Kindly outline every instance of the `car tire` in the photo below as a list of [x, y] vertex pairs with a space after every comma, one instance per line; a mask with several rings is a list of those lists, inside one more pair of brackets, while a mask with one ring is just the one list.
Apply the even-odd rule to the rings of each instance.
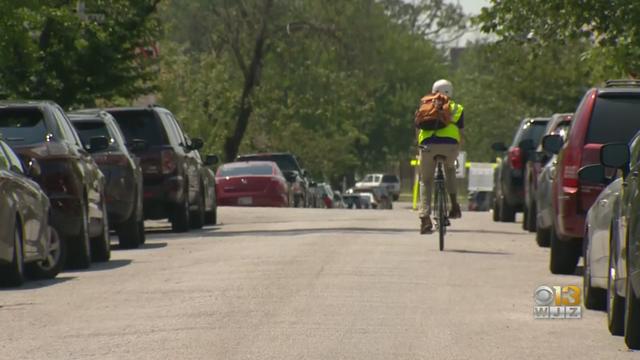
[[216, 225], [217, 223], [217, 206], [215, 203], [212, 210], [205, 213], [205, 225]]
[[499, 217], [499, 221], [502, 222], [515, 222], [515, 210], [507, 203], [506, 199], [503, 195], [499, 200], [499, 210], [500, 208]]
[[576, 269], [577, 264], [580, 257], [581, 250], [578, 243], [574, 240], [563, 241], [559, 239], [554, 228], [552, 226], [550, 240], [550, 263], [549, 267], [552, 274], [574, 274]]
[[614, 259], [614, 249], [611, 245], [610, 248], [607, 288], [607, 301], [606, 305], [607, 313], [607, 323], [609, 331], [613, 335], [620, 336], [624, 335], [625, 300], [625, 298], [617, 294], [615, 287], [615, 281], [617, 276]]
[[499, 222], [500, 220], [500, 216], [499, 218], [500, 211], [499, 204], [496, 198], [494, 196], [493, 200], [492, 209], [492, 218], [494, 222]]
[[527, 215], [524, 219], [527, 223], [527, 228], [529, 232], [536, 232], [537, 224], [537, 206], [535, 201], [532, 201], [527, 213]]
[[68, 248], [68, 264], [71, 269], [86, 269], [90, 267], [91, 261], [91, 243], [89, 235], [89, 221], [87, 201], [83, 200], [81, 204], [82, 213], [81, 228], [79, 233], [71, 238], [70, 245]]
[[66, 245], [63, 239], [53, 227], [49, 225], [49, 240], [47, 258], [44, 260], [31, 263], [26, 266], [26, 272], [29, 277], [36, 279], [53, 279], [58, 275], [64, 265], [66, 257]]
[[7, 286], [19, 286], [23, 284], [25, 280], [25, 270], [23, 246], [23, 237], [20, 223], [16, 218], [13, 234], [13, 252], [12, 261], [8, 264], [0, 267], [0, 284]]
[[549, 247], [550, 245], [551, 229], [549, 228], [545, 228], [537, 227], [536, 232], [536, 243], [537, 243], [539, 247]]
[[631, 349], [636, 350], [640, 350], [640, 300], [635, 295], [630, 283], [629, 277], [627, 275], [626, 284], [626, 293], [624, 319], [624, 337], [626, 345]]
[[173, 232], [180, 233], [188, 232], [190, 223], [189, 218], [190, 213], [189, 209], [188, 198], [188, 192], [185, 190], [182, 203], [175, 206], [173, 210], [173, 215], [171, 219], [172, 229]]
[[522, 229], [526, 231], [529, 231], [529, 224], [528, 220], [529, 214], [529, 209], [527, 205], [525, 204], [523, 207], [523, 214]]
[[584, 261], [583, 278], [583, 295], [586, 309], [599, 310], [605, 310], [606, 308], [607, 294], [605, 289], [597, 288], [591, 286], [591, 269], [588, 254], [588, 233], [583, 240], [583, 257]]
[[91, 249], [92, 261], [101, 262], [105, 262], [110, 260], [111, 253], [110, 248], [110, 242], [109, 227], [107, 213], [106, 203], [103, 199], [102, 206], [103, 215], [102, 224], [102, 230], [101, 234], [95, 237], [91, 238]]
[[[137, 248], [144, 243], [144, 220], [140, 220], [140, 213], [138, 209], [139, 204], [136, 204], [136, 206], [132, 211], [128, 219], [114, 227], [119, 240], [119, 247], [122, 249], [133, 249]], [[140, 226], [142, 223], [142, 233]]]
[[205, 204], [203, 196], [204, 192], [202, 190], [201, 193], [198, 197], [197, 209], [195, 211], [191, 211], [189, 216], [190, 224], [190, 229], [200, 229], [204, 226], [205, 218]]

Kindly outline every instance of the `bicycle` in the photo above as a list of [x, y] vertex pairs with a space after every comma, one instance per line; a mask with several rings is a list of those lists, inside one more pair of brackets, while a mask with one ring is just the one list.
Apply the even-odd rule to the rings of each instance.
[[[444, 240], [446, 233], [446, 227], [450, 225], [448, 217], [449, 206], [448, 205], [448, 196], [445, 185], [444, 162], [446, 158], [440, 155], [437, 155], [433, 158], [436, 163], [436, 172], [433, 184], [434, 202], [433, 202], [435, 210], [434, 219], [435, 220], [439, 235], [439, 250], [444, 251]], [[419, 145], [420, 149], [428, 151], [429, 147], [424, 145]]]

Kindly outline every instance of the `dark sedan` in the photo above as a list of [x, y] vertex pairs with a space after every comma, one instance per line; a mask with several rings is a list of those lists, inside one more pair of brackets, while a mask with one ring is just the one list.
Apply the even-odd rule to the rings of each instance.
[[268, 161], [251, 161], [247, 162], [235, 162], [222, 165], [218, 170], [216, 176], [217, 201], [219, 205], [238, 206], [255, 206], [278, 207], [285, 207], [289, 205], [288, 196], [288, 184], [276, 163]]
[[14, 286], [22, 285], [26, 273], [35, 278], [54, 278], [59, 272], [63, 263], [64, 247], [56, 231], [49, 226], [49, 214], [50, 204], [47, 197], [38, 184], [29, 179], [26, 175], [32, 175], [37, 176], [40, 170], [36, 160], [29, 161], [29, 166], [25, 169], [15, 153], [4, 142], [0, 141], [0, 195], [0, 220], [3, 224], [0, 228], [0, 284]]
[[[51, 201], [51, 216], [52, 224], [67, 244], [69, 265], [78, 268], [89, 268], [93, 256], [97, 259], [107, 259], [109, 250], [108, 229], [104, 191], [104, 177], [89, 152], [84, 146], [63, 110], [56, 103], [45, 101], [32, 102], [0, 102], [0, 132], [4, 135], [5, 139], [23, 159], [37, 159], [42, 170], [40, 176], [33, 177], [43, 189]], [[91, 151], [98, 151], [108, 145], [99, 140], [91, 144]]]
[[143, 184], [142, 173], [139, 160], [130, 153], [127, 145], [133, 150], [145, 148], [145, 142], [141, 140], [132, 141], [127, 144], [112, 116], [107, 112], [94, 110], [70, 114], [70, 118], [84, 145], [89, 147], [92, 139], [101, 137], [108, 141], [108, 147], [102, 151], [92, 152], [92, 156], [105, 176], [106, 182], [105, 193], [109, 223], [115, 230], [119, 238], [119, 245], [123, 248], [136, 248], [145, 241], [143, 210]]

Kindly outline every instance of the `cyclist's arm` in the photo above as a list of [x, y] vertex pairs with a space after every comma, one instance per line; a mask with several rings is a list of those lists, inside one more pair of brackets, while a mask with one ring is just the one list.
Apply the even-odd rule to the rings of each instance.
[[461, 148], [464, 144], [464, 112], [463, 112], [460, 117], [459, 121], [456, 124], [456, 125], [459, 129], [460, 138], [460, 142], [459, 144]]

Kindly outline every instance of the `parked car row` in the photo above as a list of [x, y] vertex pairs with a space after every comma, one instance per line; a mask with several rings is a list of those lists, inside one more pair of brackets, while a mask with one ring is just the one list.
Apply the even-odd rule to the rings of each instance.
[[145, 242], [144, 220], [168, 218], [174, 230], [180, 232], [217, 222], [214, 171], [206, 166], [217, 163], [217, 156], [210, 155], [204, 162], [197, 151], [204, 145], [201, 139], [189, 139], [173, 115], [167, 110], [159, 107], [137, 108], [89, 109], [66, 114], [57, 104], [47, 101], [0, 102], [0, 221], [11, 224], [0, 231], [0, 281], [9, 285], [20, 285], [27, 275], [37, 278], [54, 278], [63, 267], [88, 268], [92, 261], [108, 261], [110, 257], [110, 230], [116, 231], [121, 248], [136, 248]]
[[[514, 144], [521, 149], [536, 149], [516, 162], [518, 151], [509, 150], [495, 179], [497, 193], [493, 216], [495, 221], [514, 221], [513, 211], [524, 210], [523, 229], [535, 232], [538, 245], [550, 248], [549, 268], [553, 274], [574, 274], [580, 257], [584, 257], [583, 284], [584, 303], [587, 308], [607, 310], [609, 331], [615, 335], [624, 335], [627, 346], [632, 349], [640, 349], [640, 225], [640, 200], [638, 178], [640, 165], [640, 80], [611, 80], [603, 87], [593, 88], [587, 91], [574, 114], [555, 114], [548, 123], [542, 136], [532, 137], [533, 144], [522, 141], [523, 125], [515, 137]], [[524, 175], [524, 191], [519, 190], [520, 183], [516, 179]], [[515, 192], [517, 200], [508, 201], [509, 196]], [[506, 150], [498, 145], [494, 145], [494, 150]], [[522, 174], [516, 169], [526, 169]]]

